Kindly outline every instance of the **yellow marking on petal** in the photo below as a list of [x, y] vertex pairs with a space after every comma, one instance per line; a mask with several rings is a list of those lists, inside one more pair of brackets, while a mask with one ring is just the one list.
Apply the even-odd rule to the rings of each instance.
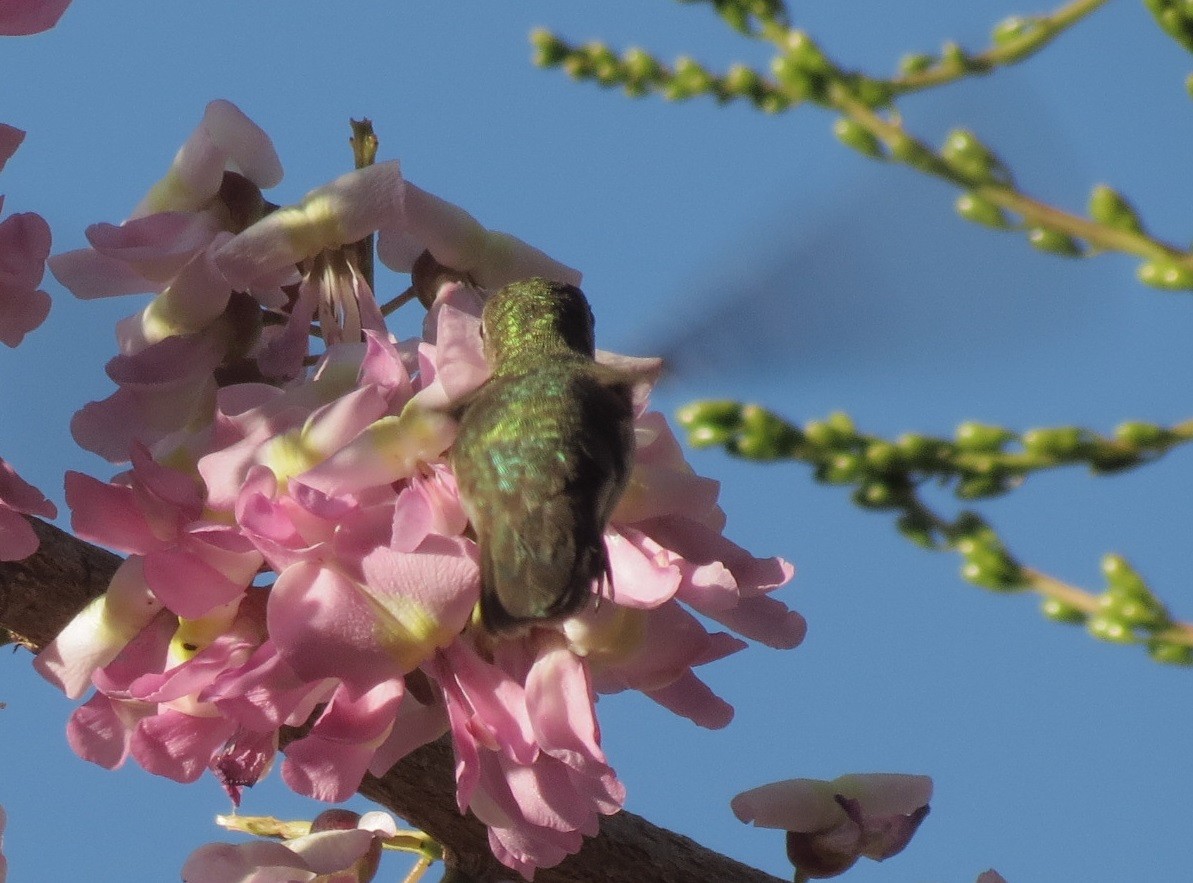
[[149, 343], [156, 343], [172, 336], [177, 336], [201, 330], [201, 326], [193, 327], [186, 322], [187, 317], [171, 295], [171, 289], [168, 287], [156, 296], [142, 312], [140, 322], [143, 335]]
[[216, 639], [228, 631], [237, 614], [240, 598], [216, 608], [205, 616], [193, 619], [179, 618], [179, 623], [169, 647], [167, 668], [189, 660], [212, 643]]
[[339, 200], [326, 194], [310, 195], [297, 205], [279, 209], [270, 219], [275, 223], [279, 223], [298, 254], [311, 255], [330, 247], [344, 244], [345, 237], [340, 222]]
[[280, 492], [284, 491], [285, 486], [289, 479], [306, 471], [324, 459], [324, 455], [308, 444], [304, 425], [302, 429], [289, 431], [278, 436], [262, 446], [262, 462], [271, 468], [277, 479]]
[[429, 611], [409, 596], [395, 595], [380, 597], [368, 590], [367, 586], [361, 586], [363, 596], [375, 612], [374, 635], [379, 643], [391, 656], [401, 671], [408, 673], [431, 656], [435, 650], [448, 645], [455, 637], [455, 633], [447, 630]]
[[168, 211], [191, 210], [198, 207], [194, 191], [178, 173], [176, 169], [172, 166], [165, 176], [153, 185], [141, 203], [141, 216]]
[[646, 612], [613, 604], [605, 604], [596, 610], [589, 610], [585, 614], [566, 620], [562, 627], [572, 652], [587, 659], [594, 667], [611, 666], [624, 662], [636, 653], [644, 644], [646, 635]]

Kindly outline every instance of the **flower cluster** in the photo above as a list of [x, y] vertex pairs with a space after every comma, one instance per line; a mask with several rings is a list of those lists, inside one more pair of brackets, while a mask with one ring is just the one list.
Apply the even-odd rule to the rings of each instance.
[[[25, 335], [44, 322], [50, 307], [50, 298], [46, 292], [39, 290], [51, 244], [50, 230], [44, 219], [36, 213], [26, 212], [10, 215], [0, 223], [0, 341], [10, 347], [19, 346]], [[49, 518], [56, 517], [57, 509], [42, 493], [22, 479], [6, 461], [0, 458], [0, 561], [19, 560], [35, 553], [39, 540], [22, 515], [37, 515]], [[0, 171], [23, 142], [25, 134], [22, 130], [0, 123]], [[17, 25], [8, 21], [0, 11], [0, 33], [13, 33], [5, 28]], [[5, 199], [0, 194], [0, 210]]]
[[[281, 179], [281, 166], [267, 136], [231, 103], [216, 100], [159, 182], [124, 224], [89, 227], [90, 248], [50, 258], [53, 274], [80, 298], [148, 292], [152, 302], [118, 326], [120, 352], [107, 367], [118, 391], [80, 411], [71, 427], [80, 444], [128, 468], [109, 483], [70, 473], [66, 490], [77, 535], [128, 553], [106, 594], [83, 611], [37, 659], [38, 670], [73, 698], [95, 690], [70, 719], [68, 738], [79, 755], [110, 768], [132, 757], [147, 770], [185, 782], [211, 769], [234, 798], [268, 771], [278, 755], [282, 727], [309, 724], [285, 746], [280, 775], [296, 792], [334, 802], [350, 796], [367, 772], [380, 775], [411, 750], [450, 731], [456, 752], [458, 805], [486, 823], [495, 856], [526, 876], [569, 855], [623, 802], [624, 790], [600, 747], [594, 695], [633, 689], [704, 727], [724, 726], [733, 712], [692, 670], [746, 646], [727, 632], [709, 633], [692, 610], [771, 647], [793, 647], [803, 639], [805, 621], [768, 594], [793, 576], [782, 559], [757, 559], [724, 538], [715, 482], [693, 475], [662, 416], [639, 408], [634, 474], [604, 537], [616, 593], [567, 620], [508, 638], [489, 634], [474, 621], [480, 581], [477, 551], [447, 457], [456, 429], [449, 405], [487, 380], [478, 316], [487, 291], [534, 275], [574, 284], [580, 275], [512, 236], [484, 229], [472, 216], [405, 181], [395, 161], [368, 166], [314, 190], [295, 206], [275, 207], [261, 193]], [[422, 338], [398, 342], [390, 335], [360, 264], [358, 243], [376, 231], [380, 258], [403, 273], [422, 255], [449, 271], [422, 282], [429, 309]], [[311, 356], [308, 330], [316, 319], [325, 347]]]

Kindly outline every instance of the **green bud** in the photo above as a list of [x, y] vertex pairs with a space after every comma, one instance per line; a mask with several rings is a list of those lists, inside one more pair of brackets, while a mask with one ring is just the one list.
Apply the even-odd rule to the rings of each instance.
[[649, 87], [659, 83], [663, 78], [662, 68], [653, 56], [641, 48], [631, 47], [622, 54], [622, 65], [624, 74], [625, 88], [635, 96], [639, 96], [645, 93]]
[[584, 79], [591, 75], [591, 65], [587, 57], [581, 53], [569, 53], [562, 63], [562, 68], [572, 79], [577, 80]]
[[1155, 632], [1171, 625], [1171, 620], [1162, 606], [1153, 598], [1134, 598], [1118, 596], [1111, 592], [1107, 592], [1099, 598], [1099, 606], [1107, 616], [1111, 616], [1130, 627]]
[[789, 456], [793, 447], [801, 440], [799, 430], [767, 410], [756, 405], [746, 405], [741, 410], [742, 423], [739, 437], [735, 441], [735, 452], [752, 459], [774, 459]]
[[971, 62], [966, 52], [955, 42], [949, 41], [942, 46], [941, 57], [942, 65], [957, 70], [968, 70]]
[[1086, 624], [1087, 629], [1094, 637], [1112, 643], [1127, 644], [1135, 642], [1135, 636], [1126, 624], [1112, 617], [1101, 615], [1096, 615], [1089, 618]]
[[813, 39], [805, 32], [797, 30], [791, 30], [786, 40], [787, 54], [799, 68], [809, 73], [821, 75], [828, 75], [834, 71], [834, 67]]
[[881, 143], [877, 137], [860, 123], [848, 117], [841, 117], [834, 122], [833, 131], [837, 138], [844, 144], [868, 156], [879, 159], [884, 158], [884, 154]]
[[803, 100], [811, 91], [811, 81], [809, 76], [790, 55], [781, 55], [775, 57], [771, 63], [771, 71], [790, 96], [795, 100]]
[[895, 444], [904, 458], [914, 467], [924, 468], [936, 465], [942, 453], [948, 446], [936, 439], [917, 433], [905, 433], [897, 438]]
[[860, 478], [864, 473], [862, 458], [859, 454], [846, 452], [836, 455], [826, 464], [818, 477], [823, 481], [834, 484], [851, 484]]
[[954, 544], [965, 560], [962, 570], [963, 577], [977, 585], [1001, 591], [1015, 590], [1024, 587], [1024, 580], [1019, 566], [1010, 556], [993, 530], [977, 522], [973, 530]]
[[1010, 490], [1010, 484], [1005, 475], [995, 474], [969, 477], [959, 481], [954, 493], [958, 498], [968, 500], [995, 496], [1005, 493]]
[[1137, 268], [1137, 278], [1145, 284], [1153, 287], [1170, 290], [1187, 290], [1193, 288], [1193, 270], [1173, 262], [1156, 260], [1144, 262]]
[[717, 14], [735, 30], [748, 36], [751, 32], [748, 13], [744, 7], [736, 3], [715, 3]]
[[688, 432], [688, 441], [693, 447], [702, 448], [726, 445], [735, 435], [734, 431], [708, 425], [691, 428]]
[[754, 103], [756, 107], [766, 113], [775, 114], [784, 111], [794, 103], [793, 97], [772, 89], [767, 89], [755, 98]]
[[1021, 580], [1016, 569], [1004, 566], [1004, 562], [993, 560], [988, 561], [983, 559], [975, 560], [971, 559], [965, 562], [960, 571], [963, 578], [967, 581], [975, 585], [997, 591], [1013, 591], [1021, 588]]
[[1069, 624], [1079, 624], [1085, 622], [1086, 614], [1081, 610], [1055, 598], [1046, 598], [1042, 604], [1042, 612], [1048, 618], [1054, 621]]
[[918, 546], [928, 549], [938, 548], [934, 527], [930, 519], [923, 516], [911, 513], [907, 513], [897, 518], [896, 527], [903, 536]]
[[725, 76], [724, 83], [727, 90], [732, 94], [744, 97], [750, 97], [756, 94], [761, 90], [763, 85], [762, 80], [753, 69], [743, 64], [735, 64], [730, 67]]
[[684, 56], [676, 60], [672, 77], [666, 84], [663, 91], [665, 97], [669, 100], [685, 100], [705, 94], [712, 88], [713, 78], [697, 61], [690, 57]]
[[567, 44], [545, 28], [535, 28], [530, 35], [530, 41], [535, 51], [533, 63], [541, 67], [552, 67], [560, 65], [568, 57], [569, 51]]
[[991, 34], [993, 45], [1000, 46], [1020, 39], [1040, 29], [1042, 23], [1035, 17], [1012, 16], [1005, 19], [997, 24], [993, 29]]
[[1155, 661], [1163, 663], [1186, 666], [1193, 665], [1193, 649], [1185, 645], [1165, 641], [1151, 640], [1148, 645], [1148, 653]]
[[608, 45], [600, 43], [592, 43], [585, 47], [589, 60], [590, 70], [594, 78], [602, 85], [607, 86], [616, 85], [624, 81], [624, 73], [618, 58]]
[[859, 101], [872, 109], [889, 104], [893, 96], [891, 86], [886, 82], [863, 76], [859, 76], [851, 81], [852, 90]]
[[1160, 447], [1172, 440], [1172, 433], [1166, 428], [1155, 424], [1138, 421], [1127, 421], [1118, 425], [1114, 432], [1115, 438], [1122, 442], [1140, 448]]
[[1028, 239], [1032, 246], [1039, 250], [1068, 257], [1081, 257], [1084, 253], [1077, 240], [1065, 233], [1045, 227], [1033, 226], [1028, 229]]
[[961, 193], [955, 203], [955, 208], [958, 214], [966, 220], [996, 229], [1009, 229], [1011, 225], [1006, 213], [997, 205], [973, 192]]
[[677, 420], [681, 426], [689, 430], [707, 424], [736, 429], [741, 424], [743, 406], [737, 401], [725, 399], [719, 400], [703, 400], [690, 403], [680, 408], [676, 413]]
[[899, 467], [901, 459], [899, 449], [894, 445], [885, 441], [877, 441], [870, 444], [865, 450], [865, 459], [868, 466], [872, 469], [879, 472], [889, 472]]
[[903, 56], [899, 63], [899, 72], [906, 76], [919, 74], [929, 69], [934, 65], [936, 60], [930, 55], [923, 53], [916, 53]]
[[1035, 428], [1026, 432], [1021, 437], [1024, 448], [1029, 453], [1041, 456], [1064, 459], [1078, 455], [1089, 442], [1088, 434], [1079, 427]]
[[949, 167], [974, 183], [1010, 183], [1011, 175], [995, 154], [986, 147], [972, 132], [962, 129], [954, 129], [947, 137], [941, 149], [941, 156]]
[[867, 481], [854, 491], [852, 498], [855, 503], [862, 507], [872, 509], [885, 509], [898, 505], [900, 496], [888, 483], [880, 481]]
[[1015, 433], [1003, 427], [995, 426], [967, 420], [958, 426], [955, 433], [956, 445], [965, 452], [999, 452], [1007, 442], [1015, 438]]
[[1090, 216], [1100, 223], [1116, 229], [1139, 233], [1144, 229], [1134, 208], [1116, 191], [1105, 185], [1096, 185], [1091, 192], [1088, 208]]
[[1154, 597], [1142, 578], [1123, 556], [1113, 553], [1108, 553], [1101, 559], [1101, 570], [1107, 582], [1109, 592], [1119, 596], [1135, 599], [1145, 598], [1150, 599]]

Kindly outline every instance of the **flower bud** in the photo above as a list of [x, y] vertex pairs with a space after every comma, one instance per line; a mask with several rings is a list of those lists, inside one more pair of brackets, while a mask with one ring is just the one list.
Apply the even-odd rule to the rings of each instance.
[[1020, 39], [1033, 32], [1038, 31], [1041, 25], [1038, 19], [1034, 17], [1011, 16], [998, 23], [991, 32], [992, 43], [996, 46], [1001, 46]]
[[565, 61], [569, 54], [568, 45], [545, 28], [535, 28], [530, 35], [530, 41], [535, 51], [533, 63], [541, 67], [552, 67], [560, 65]]
[[1126, 644], [1133, 643], [1135, 639], [1134, 635], [1125, 623], [1110, 616], [1098, 615], [1090, 618], [1087, 622], [1086, 627], [1090, 634], [1099, 639], [1111, 643]]
[[1182, 644], [1160, 641], [1150, 641], [1148, 648], [1149, 655], [1156, 661], [1162, 663], [1186, 666], [1193, 665], [1193, 648]]
[[1041, 606], [1043, 614], [1049, 619], [1057, 622], [1069, 624], [1079, 624], [1085, 621], [1086, 615], [1083, 611], [1056, 598], [1046, 598]]
[[1142, 232], [1143, 228], [1136, 212], [1124, 197], [1106, 185], [1096, 185], [1091, 192], [1088, 208], [1090, 216], [1095, 220], [1112, 228], [1137, 233]]
[[1011, 225], [1005, 212], [997, 205], [973, 192], [967, 192], [960, 195], [955, 202], [955, 208], [958, 214], [966, 220], [996, 229], [1009, 229]]
[[834, 122], [833, 131], [837, 138], [844, 144], [867, 156], [879, 159], [884, 158], [882, 146], [878, 138], [868, 129], [856, 120], [846, 117], [841, 117]]
[[1169, 290], [1185, 290], [1193, 288], [1193, 269], [1168, 261], [1158, 260], [1144, 262], [1137, 268], [1137, 278], [1146, 285]]
[[949, 167], [975, 183], [1010, 183], [1011, 179], [1010, 173], [994, 153], [987, 148], [972, 132], [962, 129], [955, 129], [947, 137], [941, 149], [941, 156]]
[[1078, 456], [1089, 443], [1088, 433], [1078, 427], [1057, 427], [1055, 428], [1042, 428], [1029, 430], [1022, 435], [1022, 442], [1025, 450], [1031, 454], [1062, 459]]
[[1015, 437], [1015, 433], [1003, 427], [984, 424], [974, 421], [968, 421], [959, 425], [956, 430], [955, 437], [957, 445], [961, 450], [968, 452], [1000, 452], [1005, 444]]
[[1158, 425], [1139, 421], [1127, 421], [1118, 425], [1114, 432], [1115, 438], [1122, 442], [1140, 448], [1158, 447], [1171, 439], [1171, 433], [1165, 428]]
[[1067, 234], [1050, 228], [1035, 226], [1028, 229], [1028, 239], [1032, 246], [1039, 250], [1068, 257], [1083, 257], [1083, 252], [1077, 241]]
[[936, 63], [936, 59], [932, 56], [924, 53], [915, 53], [906, 55], [901, 58], [898, 66], [900, 74], [905, 76], [919, 74], [929, 69]]

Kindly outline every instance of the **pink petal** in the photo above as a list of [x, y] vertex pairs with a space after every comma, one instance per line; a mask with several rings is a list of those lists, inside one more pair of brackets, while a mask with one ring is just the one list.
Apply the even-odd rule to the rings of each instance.
[[235, 730], [235, 724], [221, 717], [197, 717], [163, 707], [157, 715], [143, 719], [137, 726], [132, 736], [131, 753], [146, 771], [182, 782], [194, 782], [206, 770], [213, 753], [225, 743]]
[[94, 249], [102, 255], [125, 262], [147, 278], [164, 282], [175, 276], [195, 254], [207, 248], [219, 231], [217, 223], [211, 216], [200, 213], [175, 211], [158, 213], [130, 220], [120, 225], [102, 223], [90, 225], [86, 231], [87, 238]]
[[255, 280], [294, 264], [323, 250], [356, 241], [392, 221], [396, 214], [403, 184], [398, 164], [392, 160], [347, 173], [329, 184], [309, 192], [299, 204], [279, 209], [249, 227], [217, 251], [214, 261], [234, 288], [245, 291]]
[[51, 233], [48, 225], [40, 215], [27, 212], [12, 215], [0, 223], [0, 280], [7, 278], [10, 285], [33, 289], [39, 285], [44, 275], [45, 263], [51, 247]]
[[52, 28], [59, 20], [72, 0], [3, 0], [0, 4], [0, 35], [21, 36], [36, 34]]
[[98, 298], [156, 291], [162, 283], [149, 280], [124, 260], [101, 254], [92, 248], [69, 251], [51, 256], [48, 260], [48, 266], [54, 277], [76, 297], [84, 300]]
[[0, 561], [17, 561], [25, 559], [34, 554], [39, 546], [39, 540], [32, 528], [22, 515], [0, 505]]
[[38, 655], [34, 662], [35, 669], [50, 682], [56, 684], [71, 698], [78, 698], [86, 689], [95, 670], [111, 663], [153, 620], [162, 607], [145, 586], [140, 557], [134, 556], [125, 560], [116, 571], [105, 595], [90, 602]]
[[200, 701], [213, 703], [226, 716], [235, 720], [245, 727], [261, 732], [273, 730], [282, 726], [293, 711], [316, 686], [298, 678], [277, 652], [272, 641], [267, 641], [258, 647], [247, 661], [239, 667], [220, 674], [199, 696]]
[[13, 287], [0, 282], [0, 342], [14, 348], [20, 344], [28, 333], [40, 326], [47, 316], [51, 305], [50, 296], [45, 291]]
[[619, 605], [634, 608], [645, 609], [657, 607], [674, 597], [680, 585], [682, 573], [675, 564], [676, 556], [637, 530], [627, 527], [618, 528], [610, 527], [605, 533], [605, 543], [613, 576], [613, 599]]
[[712, 692], [710, 688], [689, 670], [665, 687], [642, 691], [650, 698], [674, 713], [689, 719], [698, 725], [710, 729], [721, 729], [731, 722], [734, 712], [733, 707]]
[[318, 875], [307, 867], [304, 860], [282, 843], [260, 840], [238, 844], [210, 843], [197, 848], [187, 859], [181, 871], [183, 883], [308, 883], [315, 880]]
[[154, 711], [154, 705], [109, 699], [101, 693], [96, 693], [83, 705], [73, 712], [67, 726], [67, 739], [72, 749], [80, 757], [107, 769], [115, 769], [121, 766], [128, 756], [132, 732], [139, 720]]
[[71, 528], [80, 538], [118, 549], [127, 553], [142, 554], [159, 545], [161, 541], [150, 527], [136, 500], [133, 490], [129, 487], [105, 483], [79, 472], [67, 471], [65, 478], [66, 501], [71, 509]]
[[25, 131], [0, 122], [0, 171], [2, 171], [6, 163], [14, 154], [24, 140], [26, 135]]
[[283, 779], [296, 792], [327, 801], [337, 802], [346, 799], [357, 790], [376, 749], [388, 735], [393, 725], [396, 710], [404, 695], [403, 683], [396, 679], [380, 684], [355, 699], [346, 689], [338, 690], [307, 736], [287, 746], [282, 772]]

